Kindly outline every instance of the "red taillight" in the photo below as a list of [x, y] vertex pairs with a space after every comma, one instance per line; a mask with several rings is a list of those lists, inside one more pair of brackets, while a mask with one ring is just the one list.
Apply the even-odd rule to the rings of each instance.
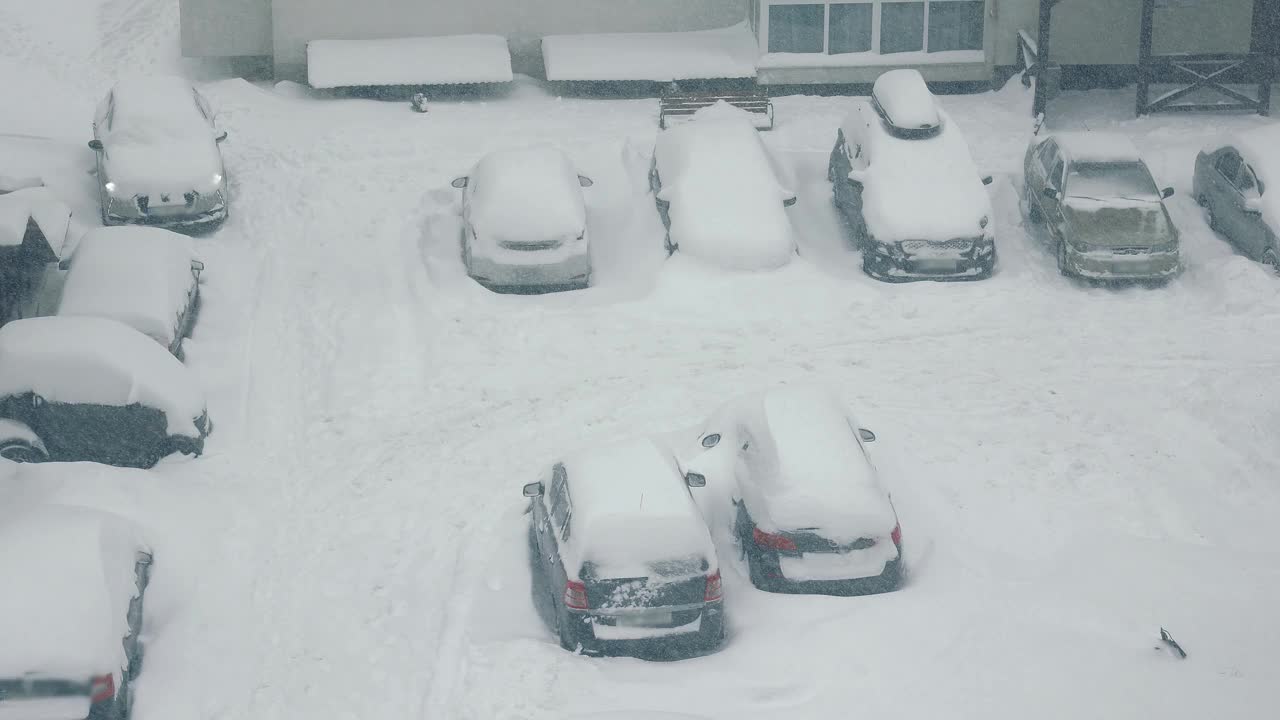
[[797, 547], [791, 539], [781, 535], [766, 533], [757, 528], [753, 528], [753, 541], [759, 546], [776, 550], [789, 551], [796, 551]]
[[110, 674], [105, 675], [96, 676], [91, 679], [91, 703], [99, 703], [109, 701], [115, 696], [114, 676]]
[[895, 546], [901, 546], [901, 530], [900, 525], [896, 524], [891, 534], [891, 538]]
[[705, 581], [704, 602], [720, 600], [722, 596], [722, 587], [720, 570], [712, 574], [707, 576]]
[[570, 580], [566, 584], [563, 597], [563, 600], [566, 607], [572, 609], [584, 610], [588, 609], [588, 603], [586, 589], [584, 583]]

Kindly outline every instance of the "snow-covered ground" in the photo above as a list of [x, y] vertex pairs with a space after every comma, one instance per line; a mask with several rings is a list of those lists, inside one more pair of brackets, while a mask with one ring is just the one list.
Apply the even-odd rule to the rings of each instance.
[[[999, 93], [942, 97], [944, 109], [963, 126], [980, 171], [990, 174], [999, 262], [994, 278], [979, 283], [884, 285], [865, 277], [831, 202], [825, 162], [848, 98], [777, 97], [777, 129], [765, 136], [803, 180], [792, 214], [802, 257], [777, 272], [739, 275], [666, 255], [646, 176], [657, 120], [657, 101], [557, 98], [525, 78], [488, 96], [436, 101], [425, 116], [400, 103], [325, 99], [296, 86], [257, 86], [232, 78], [200, 85], [218, 111], [233, 201], [226, 226], [197, 243], [206, 268], [201, 316], [185, 355], [203, 382], [216, 428], [201, 460], [171, 459], [147, 474], [72, 466], [6, 481], [0, 503], [56, 498], [122, 511], [146, 526], [155, 549], [146, 666], [137, 689], [136, 720], [284, 720], [292, 718], [560, 718], [601, 711], [648, 710], [723, 718], [1189, 718], [1268, 717], [1280, 703], [1280, 529], [1280, 282], [1211, 233], [1189, 195], [1194, 153], [1215, 131], [1273, 122], [1253, 116], [1162, 116], [1132, 120], [1132, 91], [1067, 94], [1053, 103], [1053, 126], [1116, 130], [1134, 137], [1160, 184], [1178, 188], [1168, 207], [1181, 230], [1186, 273], [1162, 289], [1102, 289], [1060, 278], [1040, 232], [1023, 225], [1016, 200], [1031, 98], [1016, 81]], [[801, 379], [832, 383], [880, 438], [871, 448], [902, 522], [910, 579], [902, 592], [867, 598], [776, 596], [753, 590], [729, 547], [722, 549], [729, 640], [717, 655], [675, 663], [577, 657], [560, 650], [529, 602], [520, 487], [557, 454], [621, 438], [694, 426], [731, 394]], [[96, 214], [87, 141], [92, 108], [116, 73], [152, 67], [206, 79], [217, 70], [177, 60], [173, 0], [53, 0], [0, 6], [0, 161], [35, 165], [86, 223]], [[587, 196], [596, 288], [539, 297], [490, 295], [462, 273], [450, 181], [491, 150], [542, 141], [560, 145], [596, 184]], [[1183, 662], [1156, 648], [1161, 625], [1190, 653]]]

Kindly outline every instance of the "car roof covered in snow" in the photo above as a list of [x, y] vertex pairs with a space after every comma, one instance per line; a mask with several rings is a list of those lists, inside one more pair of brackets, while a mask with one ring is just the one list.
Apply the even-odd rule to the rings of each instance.
[[782, 203], [794, 196], [791, 178], [767, 149], [747, 113], [722, 101], [696, 112], [693, 119], [659, 133], [655, 149], [655, 161], [661, 184], [659, 199], [670, 202], [671, 240], [680, 250], [705, 260], [737, 269], [773, 269], [789, 262], [795, 250], [794, 231]]
[[960, 128], [944, 110], [937, 110], [941, 125], [937, 132], [924, 137], [902, 137], [888, 130], [867, 101], [859, 100], [841, 125], [846, 139], [865, 138], [869, 146], [870, 164], [864, 172], [863, 215], [871, 235], [882, 243], [909, 240], [942, 241], [983, 236], [985, 220], [990, 225], [992, 213], [991, 201]]
[[100, 136], [116, 142], [132, 140], [147, 141], [159, 136], [175, 136], [209, 134], [210, 127], [196, 101], [194, 87], [186, 80], [178, 76], [161, 74], [157, 75], [135, 75], [120, 79], [112, 89], [112, 115], [110, 127], [99, 128]]
[[715, 554], [708, 531], [686, 485], [682, 474], [670, 453], [659, 448], [650, 438], [639, 438], [580, 452], [564, 458], [572, 509], [571, 534], [579, 539], [574, 545], [583, 552], [578, 561], [590, 561], [598, 566], [598, 572], [611, 577], [645, 575], [649, 563], [696, 555], [715, 564]]
[[190, 237], [164, 229], [134, 226], [96, 228], [83, 237], [72, 256], [62, 293], [58, 315], [106, 317], [118, 320], [154, 339], [167, 348], [176, 340], [180, 316], [187, 307], [190, 293], [196, 282], [193, 266], [196, 256], [194, 242]]
[[201, 435], [194, 422], [205, 412], [205, 399], [196, 379], [180, 361], [153, 340], [124, 324], [108, 318], [55, 316], [17, 320], [0, 327], [0, 397], [34, 392], [49, 402], [122, 406], [137, 403], [166, 412], [169, 433], [195, 437]]
[[484, 156], [473, 169], [468, 179], [471, 208], [470, 220], [478, 237], [511, 242], [530, 242], [578, 236], [585, 229], [586, 217], [584, 198], [575, 167], [564, 151], [549, 145], [496, 151]]
[[1103, 132], [1086, 132], [1076, 131], [1055, 133], [1051, 135], [1071, 161], [1077, 163], [1117, 163], [1142, 162], [1141, 154], [1130, 138], [1122, 134]]
[[857, 425], [847, 408], [830, 389], [813, 384], [775, 388], [731, 401], [721, 414], [751, 428], [751, 441], [758, 444], [752, 477], [739, 477], [741, 494], [755, 521], [769, 530], [815, 529], [828, 538], [854, 540], [863, 537], [888, 537], [896, 522], [894, 511], [857, 436]]
[[127, 613], [130, 599], [137, 594], [135, 568], [139, 552], [149, 552], [136, 527], [125, 518], [101, 511], [63, 505], [11, 506], [0, 512], [0, 575], [5, 587], [0, 599], [0, 678], [19, 678], [28, 673], [62, 679], [87, 680], [91, 676], [119, 671], [125, 658], [121, 641], [128, 633]]
[[886, 121], [895, 127], [904, 130], [921, 130], [935, 128], [942, 122], [933, 96], [920, 73], [914, 69], [904, 68], [888, 71], [879, 76], [873, 84], [872, 97], [874, 104], [878, 107]]

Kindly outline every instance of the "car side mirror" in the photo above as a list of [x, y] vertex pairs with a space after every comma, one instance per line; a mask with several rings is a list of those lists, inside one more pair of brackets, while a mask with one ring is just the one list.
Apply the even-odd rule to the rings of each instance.
[[983, 185], [991, 185], [993, 182], [993, 177], [989, 175], [981, 178]]
[[700, 473], [692, 472], [687, 472], [685, 476], [685, 480], [688, 487], [693, 488], [701, 488], [706, 486], [706, 477]]
[[701, 445], [703, 448], [710, 449], [716, 447], [719, 443], [721, 439], [721, 435], [717, 433], [712, 433], [704, 437], [701, 441]]
[[531, 482], [523, 486], [523, 494], [525, 497], [534, 498], [542, 496], [544, 492], [543, 482]]
[[859, 436], [863, 442], [873, 442], [876, 440], [876, 436], [874, 432], [865, 428], [859, 428], [858, 431]]
[[1175, 193], [1174, 187], [1165, 187], [1161, 192], [1161, 198], [1166, 199], [1173, 196]]
[[220, 143], [226, 140], [228, 136], [227, 131], [223, 131], [215, 137], [215, 142]]
[[797, 196], [791, 196], [783, 201], [784, 207], [790, 207], [795, 205], [797, 201]]
[[1056, 200], [1059, 198], [1059, 194], [1057, 190], [1051, 187], [1047, 187], [1043, 189], [1042, 194], [1047, 198], [1052, 200]]
[[468, 185], [469, 178], [465, 176], [454, 179], [451, 184], [451, 186], [456, 189], [465, 189]]
[[100, 140], [96, 139], [88, 141], [88, 147], [96, 152], [100, 152], [103, 151], [104, 147]]
[[582, 175], [578, 175], [578, 180], [581, 187], [585, 188], [592, 187], [594, 184], [593, 180], [588, 177]]

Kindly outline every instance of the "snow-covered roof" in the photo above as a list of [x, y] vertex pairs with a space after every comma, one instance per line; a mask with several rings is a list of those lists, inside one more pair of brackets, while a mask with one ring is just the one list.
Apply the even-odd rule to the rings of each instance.
[[205, 412], [205, 401], [197, 380], [181, 362], [150, 338], [115, 320], [105, 318], [54, 316], [17, 320], [0, 327], [0, 397], [34, 392], [51, 402], [121, 406], [137, 403], [166, 412], [169, 433], [195, 437], [200, 435], [194, 421]]
[[45, 187], [32, 187], [0, 195], [0, 247], [22, 245], [28, 226], [28, 221], [34, 219], [47, 241], [53, 254], [60, 257], [67, 237], [71, 214], [71, 208], [56, 197]]
[[136, 594], [135, 565], [139, 552], [149, 552], [133, 524], [121, 517], [91, 509], [59, 505], [10, 507], [0, 515], [0, 573], [5, 589], [0, 596], [0, 678], [19, 678], [28, 673], [60, 679], [87, 680], [94, 675], [116, 672], [123, 666], [124, 653], [121, 641], [128, 633], [127, 611], [130, 599]]
[[688, 79], [746, 78], [756, 76], [755, 61], [759, 54], [757, 41], [746, 22], [732, 27], [712, 30], [659, 33], [618, 33], [545, 36], [541, 42], [547, 79], [555, 81], [638, 80], [663, 82]]
[[585, 228], [586, 214], [583, 196], [576, 169], [563, 151], [548, 145], [492, 152], [480, 160], [469, 175], [470, 219], [478, 237], [509, 242], [529, 242], [578, 237]]
[[990, 198], [972, 159], [968, 145], [959, 127], [944, 110], [937, 110], [941, 126], [936, 133], [923, 137], [899, 137], [886, 128], [868, 102], [859, 100], [842, 125], [846, 138], [864, 138], [869, 145], [870, 164], [863, 182], [863, 214], [871, 235], [883, 243], [910, 240], [946, 241], [951, 239], [980, 237], [984, 234], [983, 217], [991, 222], [992, 210]]
[[154, 339], [166, 348], [174, 342], [179, 318], [187, 307], [191, 291], [197, 280], [191, 267], [196, 259], [194, 243], [190, 237], [159, 228], [124, 226], [94, 229], [84, 236], [73, 254], [63, 289], [58, 315], [104, 317], [118, 320]]
[[432, 85], [509, 82], [513, 79], [510, 54], [506, 38], [500, 35], [467, 35], [373, 39], [315, 39], [307, 43], [307, 72], [309, 85], [316, 88], [404, 85]]
[[[571, 544], [585, 554], [577, 561], [592, 561], [602, 577], [631, 577], [647, 575], [649, 563], [697, 555], [715, 565], [715, 554], [708, 531], [673, 458], [647, 437], [583, 451], [564, 459], [572, 506], [571, 533], [577, 539]], [[570, 573], [578, 569], [569, 561]]]
[[212, 135], [211, 127], [196, 103], [194, 87], [187, 80], [173, 75], [134, 75], [123, 78], [114, 85], [112, 92], [113, 105], [110, 127], [98, 127], [99, 137], [106, 143], [138, 142], [152, 144], [164, 137], [183, 138], [199, 135]]
[[1052, 137], [1056, 139], [1059, 146], [1074, 163], [1108, 163], [1137, 162], [1141, 161], [1141, 154], [1129, 137], [1116, 133], [1083, 131], [1053, 133]]
[[877, 78], [873, 86], [872, 96], [887, 120], [895, 127], [905, 130], [919, 130], [937, 127], [940, 121], [937, 105], [921, 74], [916, 69], [902, 68], [884, 73]]
[[655, 157], [662, 187], [658, 198], [670, 203], [671, 239], [682, 251], [708, 261], [739, 269], [773, 269], [789, 262], [795, 250], [794, 230], [782, 204], [795, 194], [780, 174], [783, 170], [764, 145], [747, 112], [722, 101], [696, 112], [692, 120], [659, 133], [655, 149]]

